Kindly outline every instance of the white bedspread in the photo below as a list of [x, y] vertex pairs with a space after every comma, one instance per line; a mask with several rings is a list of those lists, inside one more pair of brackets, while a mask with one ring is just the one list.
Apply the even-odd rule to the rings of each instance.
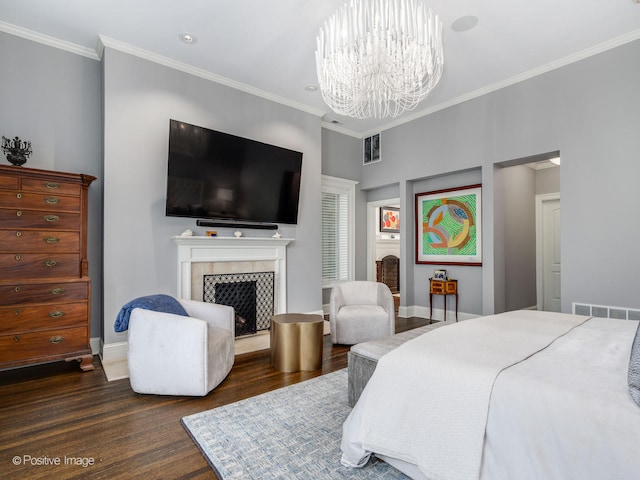
[[435, 330], [410, 341], [382, 357], [360, 400], [345, 423], [342, 447], [344, 464], [352, 466], [365, 464], [369, 453], [374, 452], [417, 465], [425, 477], [432, 479], [478, 479], [480, 473], [485, 429], [491, 393], [496, 376], [503, 370], [526, 359], [590, 318], [565, 314], [524, 311], [517, 311], [468, 321]]
[[626, 480], [640, 477], [640, 410], [630, 396], [626, 380], [632, 342], [638, 325], [637, 321], [593, 318], [527, 361], [514, 366], [500, 374], [494, 386], [486, 432], [485, 447], [481, 479], [554, 480], [578, 479], [582, 480], [597, 479]]

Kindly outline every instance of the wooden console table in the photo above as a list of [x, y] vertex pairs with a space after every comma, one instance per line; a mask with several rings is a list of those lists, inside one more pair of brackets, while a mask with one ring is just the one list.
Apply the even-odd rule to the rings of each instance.
[[429, 293], [430, 309], [430, 320], [432, 320], [433, 300], [433, 295], [444, 295], [444, 320], [446, 323], [447, 307], [447, 295], [455, 295], [455, 303], [456, 323], [458, 320], [458, 295], [457, 280], [448, 279], [446, 280], [436, 280], [432, 278], [429, 279], [430, 285]]

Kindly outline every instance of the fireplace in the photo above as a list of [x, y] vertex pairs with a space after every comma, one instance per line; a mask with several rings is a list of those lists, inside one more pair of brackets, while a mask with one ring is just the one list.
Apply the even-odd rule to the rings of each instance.
[[[178, 276], [177, 289], [179, 298], [203, 301], [212, 301], [204, 298], [206, 277], [211, 277], [209, 281], [212, 296], [215, 283], [256, 282], [256, 331], [258, 335], [268, 333], [271, 315], [285, 313], [287, 309], [287, 287], [286, 247], [294, 239], [261, 237], [224, 237], [180, 236], [172, 238], [178, 246], [177, 270]], [[265, 291], [261, 286], [263, 281], [251, 276], [265, 273], [271, 274], [270, 289]], [[245, 323], [246, 312], [237, 319], [239, 323]], [[264, 296], [269, 297], [266, 303]], [[246, 337], [250, 334], [241, 333]], [[243, 331], [239, 326], [238, 332]]]
[[203, 297], [204, 302], [223, 304], [234, 307], [236, 318], [235, 317], [236, 337], [254, 334], [260, 331], [269, 330], [270, 320], [274, 313], [274, 272], [250, 272], [240, 273], [203, 275], [203, 282], [204, 286]]

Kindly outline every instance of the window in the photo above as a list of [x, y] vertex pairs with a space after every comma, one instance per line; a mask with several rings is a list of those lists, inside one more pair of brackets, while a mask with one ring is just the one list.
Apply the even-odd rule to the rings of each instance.
[[354, 220], [355, 190], [356, 182], [349, 180], [326, 176], [322, 176], [322, 271], [323, 287], [328, 287], [354, 278], [355, 263], [354, 256], [354, 239], [355, 235]]

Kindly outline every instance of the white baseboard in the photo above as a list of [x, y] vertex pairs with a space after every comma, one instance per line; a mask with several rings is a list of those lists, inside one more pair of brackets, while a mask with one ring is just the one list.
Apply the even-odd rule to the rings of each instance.
[[102, 348], [101, 359], [104, 362], [127, 360], [128, 342], [116, 342], [118, 343], [106, 344], [102, 344]]
[[[429, 307], [412, 305], [414, 306], [399, 306], [397, 316], [400, 318], [408, 318], [413, 317], [429, 319]], [[443, 321], [444, 317], [443, 309], [433, 308], [433, 320]], [[458, 312], [458, 320], [466, 320], [479, 317], [480, 315]], [[447, 320], [451, 319], [455, 320], [455, 311], [447, 310]], [[329, 315], [329, 305], [322, 305], [326, 315]]]
[[99, 355], [100, 353], [100, 348], [102, 340], [100, 337], [94, 337], [90, 338], [90, 347], [92, 351], [92, 355]]
[[[251, 336], [239, 338], [235, 340], [235, 351], [236, 355], [263, 349], [268, 349], [270, 346], [270, 338], [268, 330]], [[112, 362], [125, 361], [127, 358], [128, 342], [119, 342], [110, 344], [102, 344], [101, 358], [102, 362]], [[324, 322], [324, 335], [330, 334], [329, 322]], [[94, 348], [92, 342], [92, 349], [96, 354], [100, 351], [99, 347]], [[310, 314], [323, 315], [322, 311], [309, 312]], [[101, 339], [95, 338], [96, 342], [100, 343]]]

